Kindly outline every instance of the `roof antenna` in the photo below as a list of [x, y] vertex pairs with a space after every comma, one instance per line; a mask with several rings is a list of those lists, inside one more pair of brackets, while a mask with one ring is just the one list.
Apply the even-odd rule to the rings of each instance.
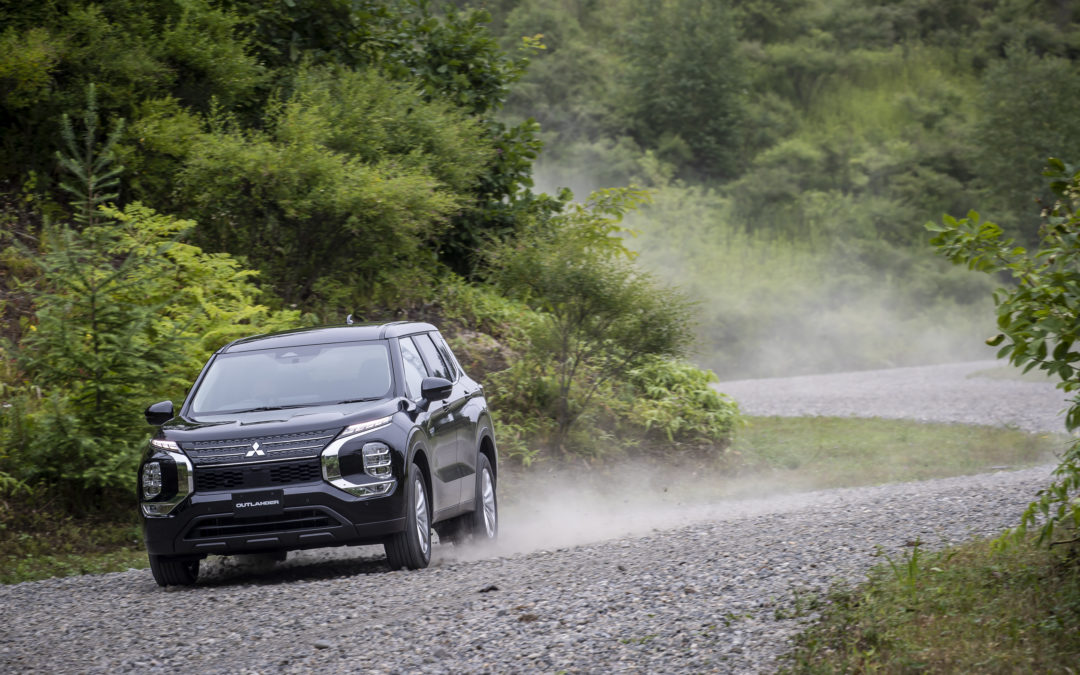
[[346, 324], [349, 325], [353, 325], [354, 323], [353, 315], [351, 313], [347, 315], [346, 320]]

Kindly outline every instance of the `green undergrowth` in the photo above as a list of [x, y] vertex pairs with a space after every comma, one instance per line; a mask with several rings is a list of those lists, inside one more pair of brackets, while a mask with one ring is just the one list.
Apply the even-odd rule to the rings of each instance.
[[790, 489], [814, 489], [913, 481], [1023, 467], [1053, 460], [1055, 454], [1063, 450], [1067, 442], [1066, 437], [1052, 434], [1031, 434], [1016, 430], [981, 426], [921, 423], [899, 420], [815, 417], [792, 418], [750, 417], [732, 447], [743, 470]]
[[998, 552], [990, 541], [976, 541], [941, 552], [925, 552], [916, 546], [876, 567], [865, 584], [855, 588], [838, 588], [821, 606], [822, 618], [797, 637], [797, 647], [787, 658], [788, 673], [901, 673], [924, 672], [1020, 673], [1075, 673], [1080, 662], [1080, 549], [1075, 545], [1047, 549], [1018, 544]]
[[0, 583], [9, 584], [55, 577], [111, 572], [149, 566], [134, 507], [128, 512], [97, 513], [77, 519], [51, 504], [42, 505], [41, 494], [29, 494], [23, 491], [0, 502]]

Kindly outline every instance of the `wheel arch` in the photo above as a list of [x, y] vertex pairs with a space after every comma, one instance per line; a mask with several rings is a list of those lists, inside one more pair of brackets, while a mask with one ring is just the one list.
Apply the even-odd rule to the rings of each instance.
[[413, 446], [409, 459], [409, 465], [406, 466], [406, 481], [410, 478], [408, 474], [408, 469], [411, 464], [416, 464], [424, 479], [426, 496], [429, 504], [429, 508], [433, 509], [434, 505], [432, 501], [433, 493], [433, 485], [430, 464], [425, 447], [418, 444]]
[[498, 458], [497, 447], [495, 443], [493, 428], [493, 423], [490, 417], [486, 415], [480, 419], [478, 435], [479, 439], [478, 446], [478, 452], [486, 456], [492, 469], [493, 478], [497, 483], [498, 477]]

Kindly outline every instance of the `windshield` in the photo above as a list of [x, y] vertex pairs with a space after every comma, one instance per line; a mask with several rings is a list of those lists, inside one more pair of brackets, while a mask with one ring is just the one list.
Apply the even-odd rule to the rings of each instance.
[[387, 397], [391, 387], [391, 370], [388, 350], [384, 341], [314, 345], [222, 354], [215, 359], [194, 396], [190, 410], [192, 414], [217, 414], [336, 404], [364, 400], [375, 400]]

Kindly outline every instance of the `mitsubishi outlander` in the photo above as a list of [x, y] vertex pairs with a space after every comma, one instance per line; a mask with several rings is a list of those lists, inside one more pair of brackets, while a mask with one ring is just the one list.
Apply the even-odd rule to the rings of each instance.
[[138, 498], [152, 573], [158, 585], [188, 585], [196, 582], [200, 560], [209, 555], [260, 553], [282, 556], [286, 551], [329, 546], [382, 543], [391, 569], [426, 567], [430, 561], [433, 527], [444, 542], [489, 541], [497, 537], [497, 450], [483, 388], [466, 374], [436, 328], [428, 323], [398, 323], [303, 329], [236, 340], [215, 352], [204, 367], [178, 413], [170, 400], [148, 406], [145, 419], [159, 428], [149, 443], [138, 472]]

